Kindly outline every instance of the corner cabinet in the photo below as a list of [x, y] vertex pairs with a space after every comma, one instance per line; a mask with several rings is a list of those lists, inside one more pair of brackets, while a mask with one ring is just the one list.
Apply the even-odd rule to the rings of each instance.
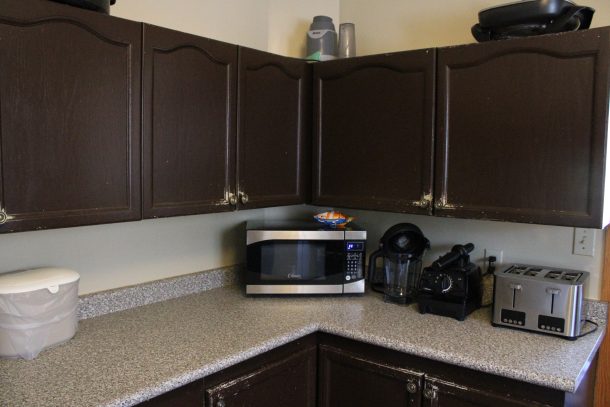
[[239, 208], [247, 209], [254, 208], [305, 203], [310, 197], [311, 103], [311, 64], [299, 59], [289, 58], [247, 48], [239, 47], [238, 111], [237, 162], [237, 184]]
[[237, 406], [260, 407], [316, 407], [316, 381], [317, 352], [315, 336], [310, 335], [213, 375], [204, 379], [205, 391], [205, 407], [232, 407]]
[[609, 90], [610, 29], [604, 28], [559, 34], [438, 49], [438, 104], [435, 192], [435, 215], [584, 227], [603, 227], [609, 222], [603, 218]]
[[143, 79], [143, 216], [147, 218], [234, 210], [235, 144], [237, 46], [145, 24], [144, 28]]
[[424, 374], [400, 367], [390, 365], [328, 345], [320, 345], [319, 356], [319, 375], [318, 379], [319, 391], [319, 407], [335, 407], [344, 406], [348, 407], [365, 406], [406, 407], [421, 407], [422, 393]]
[[422, 50], [364, 57], [319, 63], [314, 66], [314, 101], [313, 204], [423, 214], [432, 214], [432, 170], [434, 115], [435, 49]]
[[140, 82], [141, 24], [81, 10], [47, 1], [3, 0], [0, 4], [0, 177], [0, 232], [7, 232], [113, 222], [141, 219], [140, 185]]
[[144, 24], [143, 90], [144, 110], [143, 121], [143, 210], [145, 218], [195, 214], [304, 203], [309, 194], [310, 106], [310, 66], [304, 61], [284, 57]]

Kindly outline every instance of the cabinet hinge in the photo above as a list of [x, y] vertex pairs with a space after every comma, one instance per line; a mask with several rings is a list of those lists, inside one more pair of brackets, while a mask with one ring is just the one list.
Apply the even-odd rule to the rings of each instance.
[[4, 224], [9, 221], [15, 218], [13, 217], [15, 216], [8, 215], [4, 209], [0, 208], [0, 225]]
[[413, 206], [421, 208], [426, 209], [430, 207], [432, 202], [432, 195], [431, 193], [427, 193], [423, 195], [419, 201], [414, 201], [412, 202]]

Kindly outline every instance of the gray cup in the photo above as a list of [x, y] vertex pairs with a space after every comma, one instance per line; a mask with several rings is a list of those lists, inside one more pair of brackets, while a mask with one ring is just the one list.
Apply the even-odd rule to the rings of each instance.
[[352, 23], [344, 23], [339, 25], [339, 49], [338, 54], [339, 58], [355, 57], [356, 55], [355, 25]]

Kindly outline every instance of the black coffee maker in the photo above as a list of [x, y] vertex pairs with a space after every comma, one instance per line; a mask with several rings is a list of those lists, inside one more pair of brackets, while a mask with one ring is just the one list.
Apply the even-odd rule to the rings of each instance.
[[461, 321], [470, 313], [481, 307], [482, 295], [482, 277], [480, 268], [470, 261], [469, 253], [475, 248], [472, 242], [464, 245], [456, 245], [448, 252], [423, 270], [421, 275], [417, 300], [421, 314], [430, 313], [456, 318]]
[[[402, 223], [393, 226], [386, 231], [380, 241], [378, 250], [372, 253], [369, 259], [369, 271], [368, 276], [373, 290], [384, 293], [384, 301], [405, 304], [415, 301], [422, 265], [421, 260], [426, 249], [430, 247], [429, 241], [418, 227], [409, 223]], [[376, 263], [378, 258], [383, 258], [383, 268], [378, 270]]]

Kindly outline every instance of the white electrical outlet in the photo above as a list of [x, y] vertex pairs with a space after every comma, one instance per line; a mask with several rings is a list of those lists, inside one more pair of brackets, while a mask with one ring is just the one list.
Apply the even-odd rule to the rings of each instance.
[[575, 228], [574, 231], [573, 250], [573, 254], [577, 255], [588, 256], [594, 256], [595, 237], [595, 233], [593, 229], [579, 228]]
[[503, 262], [503, 250], [499, 249], [487, 249], [487, 247], [484, 251], [485, 255], [485, 263], [486, 267], [488, 264], [488, 260], [490, 256], [495, 256], [496, 258], [495, 264], [496, 268], [497, 269]]

